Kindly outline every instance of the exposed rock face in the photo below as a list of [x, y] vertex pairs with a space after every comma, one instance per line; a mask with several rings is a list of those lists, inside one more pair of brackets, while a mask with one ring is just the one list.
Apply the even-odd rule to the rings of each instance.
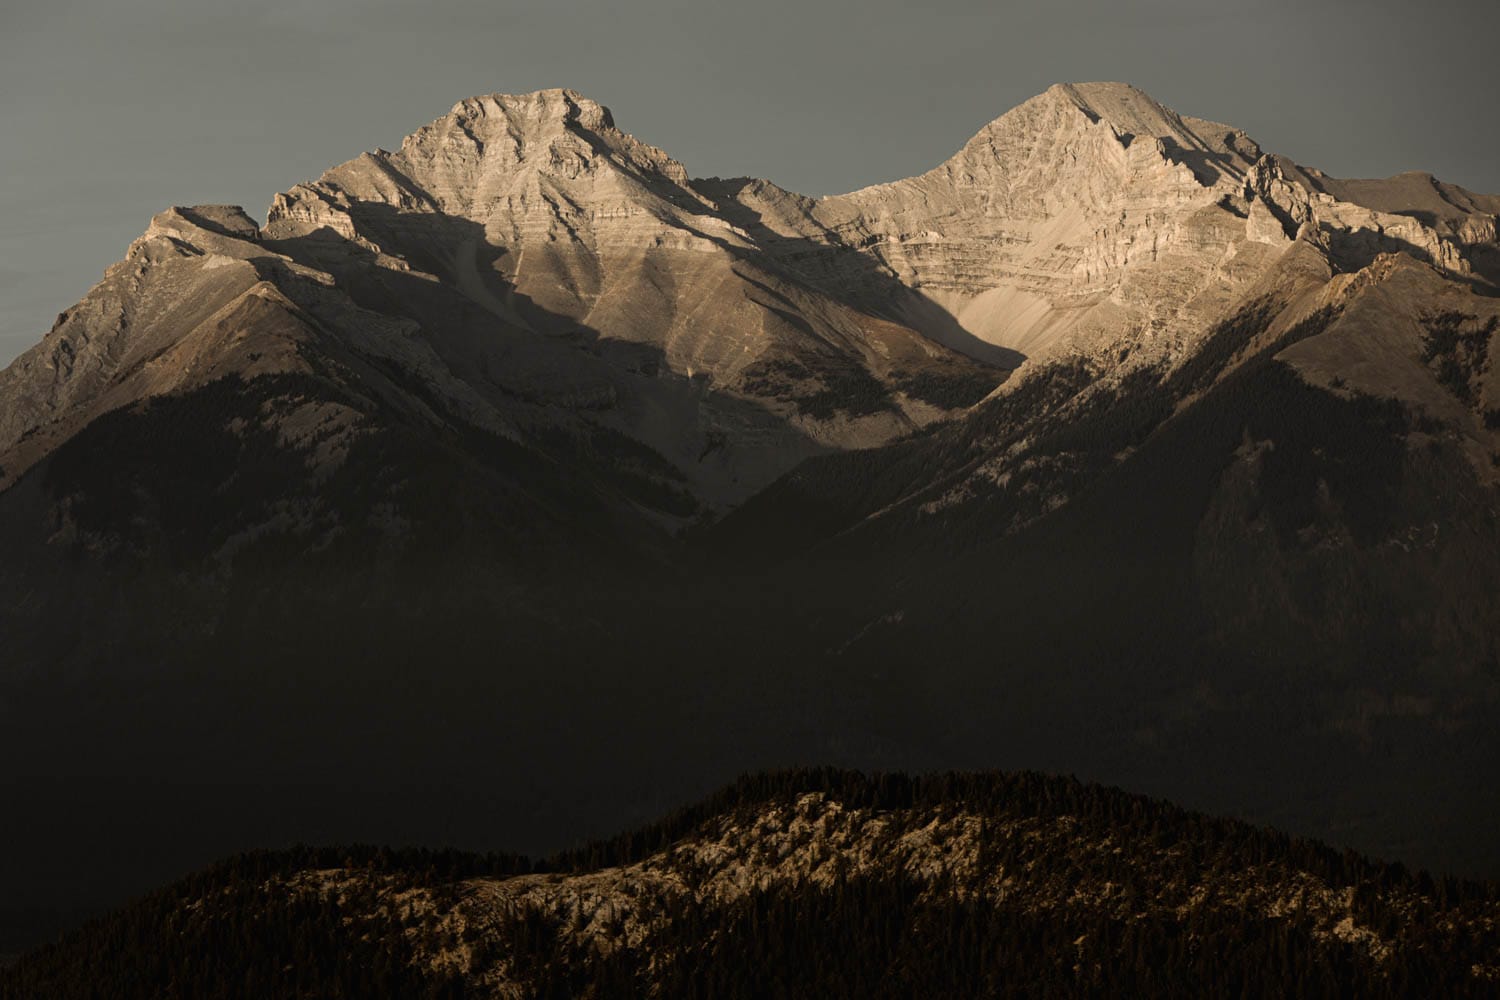
[[[743, 199], [776, 232], [855, 249], [951, 315], [966, 335], [1037, 361], [1068, 353], [1145, 347], [1158, 360], [1176, 353], [1266, 275], [1305, 223], [1343, 270], [1357, 270], [1382, 252], [1405, 250], [1461, 275], [1492, 241], [1495, 201], [1444, 185], [1425, 190], [1412, 182], [1339, 182], [1268, 155], [1249, 136], [1229, 126], [1179, 115], [1127, 84], [1057, 85], [986, 126], [952, 159], [924, 175], [814, 202], [766, 196], [752, 185]], [[940, 339], [945, 334], [908, 307], [902, 316]], [[843, 281], [858, 286], [860, 269], [844, 265]], [[950, 334], [946, 341], [962, 348], [966, 338]]]
[[[275, 198], [263, 233], [238, 208], [215, 206], [164, 212], [98, 288], [4, 376], [0, 453], [28, 440], [5, 465], [13, 477], [90, 416], [239, 365], [185, 363], [185, 352], [210, 351], [199, 325], [262, 281], [326, 330], [353, 323], [366, 333], [332, 345], [418, 366], [466, 421], [515, 437], [517, 399], [578, 411], [661, 452], [711, 509], [738, 502], [806, 455], [888, 441], [977, 398], [974, 389], [1027, 359], [1134, 354], [1134, 365], [1178, 360], [1209, 327], [1269, 280], [1288, 246], [1299, 237], [1322, 247], [1336, 270], [1358, 270], [1383, 252], [1405, 250], [1459, 276], [1492, 267], [1497, 202], [1414, 174], [1384, 182], [1338, 181], [1264, 153], [1239, 129], [1177, 114], [1125, 84], [1058, 85], [990, 123], [946, 163], [921, 176], [814, 202], [760, 181], [692, 181], [682, 164], [616, 128], [608, 109], [570, 90], [472, 98], [406, 139], [398, 152], [369, 152]], [[297, 363], [274, 349], [253, 348], [259, 372]], [[1002, 367], [993, 375], [939, 344]]]
[[[97, 413], [244, 368], [244, 359], [189, 365], [185, 353], [216, 350], [199, 327], [262, 282], [294, 315], [340, 335], [314, 349], [394, 362], [441, 398], [449, 416], [514, 438], [516, 422], [554, 422], [536, 407], [573, 409], [664, 454], [709, 509], [741, 498], [810, 453], [878, 443], [930, 421], [957, 406], [941, 391], [927, 399], [905, 391], [918, 375], [970, 403], [1004, 377], [913, 332], [807, 287], [761, 259], [751, 238], [715, 213], [674, 159], [616, 129], [607, 110], [571, 91], [470, 99], [407, 139], [398, 153], [370, 152], [276, 198], [263, 233], [240, 210], [213, 206], [164, 212], [97, 289], [4, 376], [6, 407], [0, 415], [0, 453], [30, 434], [32, 442], [4, 464], [15, 474]], [[256, 359], [245, 374], [307, 365], [258, 341], [256, 324], [240, 322], [236, 333]]]
[[1227, 266], [1245, 244], [1244, 225], [1218, 202], [1235, 192], [1258, 149], [1242, 132], [1180, 116], [1124, 85], [1090, 84], [1057, 86], [989, 124], [947, 163], [922, 176], [819, 202], [818, 216], [946, 307], [973, 335], [1033, 357], [1053, 353], [1091, 330], [1116, 338], [1196, 320], [1222, 302], [1268, 255], [1259, 249]]
[[[819, 295], [765, 266], [751, 237], [726, 220], [690, 184], [685, 168], [664, 153], [616, 129], [609, 110], [571, 91], [547, 91], [520, 97], [497, 95], [461, 102], [447, 115], [409, 137], [397, 153], [369, 153], [275, 199], [266, 234], [276, 246], [329, 229], [374, 254], [375, 263], [432, 274], [518, 330], [584, 346], [656, 385], [568, 385], [574, 366], [550, 366], [529, 389], [562, 402], [596, 400], [602, 410], [620, 410], [615, 425], [666, 453], [716, 502], [741, 498], [798, 457], [829, 447], [864, 446], [920, 426], [938, 413], [931, 406], [900, 394], [899, 380], [921, 370], [963, 382], [976, 368], [911, 331]], [[871, 383], [872, 397], [838, 416], [805, 400], [849, 380]]]

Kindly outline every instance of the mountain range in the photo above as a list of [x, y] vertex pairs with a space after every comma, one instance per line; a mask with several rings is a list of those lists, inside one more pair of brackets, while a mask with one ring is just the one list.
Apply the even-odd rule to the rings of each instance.
[[241, 847], [354, 839], [549, 850], [649, 818], [747, 769], [818, 762], [903, 769], [1025, 767], [1077, 774], [1441, 870], [1495, 876], [1500, 700], [1500, 387], [1488, 358], [1500, 320], [1500, 200], [1417, 174], [1343, 181], [1264, 150], [1240, 129], [1172, 112], [1130, 85], [1056, 85], [985, 126], [953, 157], [922, 176], [815, 200], [754, 178], [697, 179], [667, 154], [618, 129], [608, 109], [567, 89], [467, 99], [390, 151], [370, 151], [276, 197], [263, 225], [232, 205], [168, 208], [39, 343], [0, 374], [0, 729], [16, 816], [0, 871], [17, 904], [96, 908]]

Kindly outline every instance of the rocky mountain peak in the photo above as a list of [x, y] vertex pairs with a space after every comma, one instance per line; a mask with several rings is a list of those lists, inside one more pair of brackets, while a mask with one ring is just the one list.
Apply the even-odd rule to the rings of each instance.
[[596, 130], [616, 128], [613, 118], [608, 108], [574, 90], [565, 88], [551, 88], [518, 95], [495, 93], [477, 96], [458, 102], [450, 112], [453, 116], [476, 115], [483, 117], [497, 110], [511, 121], [527, 119], [542, 125], [556, 122], [575, 123], [581, 127]]
[[[1182, 115], [1126, 83], [1056, 84], [989, 123], [952, 157], [926, 174], [819, 201], [815, 212], [824, 223], [945, 309], [971, 337], [1030, 357], [1073, 350], [1121, 352], [1121, 338], [1162, 334], [1152, 351], [1170, 351], [1174, 337], [1203, 327], [1204, 318], [1280, 251], [1259, 245], [1237, 257], [1246, 239], [1289, 239], [1273, 214], [1248, 235], [1245, 180], [1262, 151], [1252, 139], [1230, 126]], [[1218, 266], [1235, 257], [1235, 268]]]
[[351, 238], [359, 227], [348, 220], [349, 207], [358, 203], [384, 205], [402, 212], [436, 212], [488, 222], [497, 215], [554, 217], [582, 210], [584, 205], [605, 203], [618, 213], [622, 205], [656, 196], [670, 202], [693, 201], [686, 169], [663, 151], [617, 129], [609, 108], [570, 89], [549, 89], [521, 95], [491, 94], [461, 100], [446, 114], [406, 137], [397, 152], [371, 151], [328, 171], [317, 181], [276, 196], [268, 215], [268, 229], [285, 236], [324, 226]]
[[1093, 119], [1107, 122], [1124, 134], [1170, 140], [1180, 148], [1209, 150], [1237, 158], [1246, 166], [1260, 156], [1260, 147], [1241, 130], [1229, 125], [1182, 115], [1157, 101], [1150, 95], [1130, 84], [1113, 82], [1055, 84], [1044, 96], [1071, 104]]
[[570, 89], [550, 89], [516, 95], [497, 93], [472, 97], [456, 103], [449, 113], [405, 138], [399, 156], [420, 156], [435, 143], [450, 143], [455, 150], [478, 156], [501, 151], [520, 156], [533, 148], [571, 134], [589, 136], [606, 148], [624, 144], [608, 108]]
[[1262, 153], [1260, 146], [1240, 129], [1224, 124], [1182, 115], [1130, 84], [1113, 82], [1060, 83], [993, 120], [949, 163], [970, 167], [976, 159], [997, 158], [1011, 172], [1054, 160], [1079, 163], [1086, 167], [1109, 167], [1133, 160], [1143, 164], [1162, 160], [1187, 167], [1198, 186], [1207, 187], [1238, 180]]

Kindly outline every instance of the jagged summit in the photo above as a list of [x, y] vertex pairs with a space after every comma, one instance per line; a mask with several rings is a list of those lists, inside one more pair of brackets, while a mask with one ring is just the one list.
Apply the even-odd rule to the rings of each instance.
[[961, 186], [1018, 187], [1013, 179], [1019, 174], [1030, 183], [1036, 173], [1077, 164], [1081, 152], [1085, 166], [1120, 161], [1120, 151], [1129, 150], [1138, 138], [1154, 139], [1158, 155], [1186, 166], [1201, 186], [1212, 186], [1222, 180], [1237, 181], [1262, 154], [1259, 144], [1235, 127], [1178, 113], [1131, 84], [1114, 82], [1057, 83], [984, 125], [953, 157], [924, 174], [821, 200], [832, 202], [908, 187], [930, 180]]
[[[490, 222], [498, 209], [531, 217], [533, 221], [580, 214], [588, 202], [619, 202], [654, 197], [676, 204], [690, 204], [695, 200], [687, 186], [687, 170], [666, 153], [618, 130], [608, 108], [569, 89], [550, 89], [522, 95], [490, 94], [459, 101], [448, 113], [407, 136], [397, 152], [371, 151], [328, 171], [317, 182], [299, 185], [275, 198], [268, 215], [268, 228], [276, 229], [279, 223], [325, 225], [352, 236], [356, 227], [343, 216], [351, 203], [379, 203], [404, 211], [435, 211]], [[576, 232], [577, 223], [563, 227]]]
[[1215, 152], [1247, 166], [1261, 155], [1260, 147], [1241, 130], [1229, 125], [1183, 115], [1157, 101], [1150, 95], [1130, 84], [1113, 82], [1055, 84], [1043, 95], [1070, 102], [1091, 117], [1109, 123], [1123, 134], [1171, 140], [1179, 149]]
[[462, 116], [477, 112], [482, 114], [491, 109], [497, 109], [513, 120], [577, 122], [581, 127], [596, 129], [612, 129], [616, 126], [609, 108], [571, 88], [547, 88], [523, 94], [494, 93], [479, 95], [457, 102], [450, 112], [450, 116]]
[[[420, 164], [430, 154], [434, 143], [448, 143], [450, 154], [457, 156], [485, 155], [488, 144], [499, 143], [505, 152], [523, 158], [542, 145], [569, 134], [587, 137], [599, 144], [592, 152], [603, 155], [644, 146], [618, 130], [609, 108], [571, 89], [554, 88], [523, 94], [495, 93], [471, 97], [456, 103], [448, 113], [406, 137], [399, 153]], [[658, 150], [651, 149], [663, 159], [670, 159]]]

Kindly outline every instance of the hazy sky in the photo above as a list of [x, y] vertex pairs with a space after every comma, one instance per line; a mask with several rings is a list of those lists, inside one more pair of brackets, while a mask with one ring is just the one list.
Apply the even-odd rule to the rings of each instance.
[[1003, 2], [972, 0], [794, 0], [551, 0], [526, 4], [486, 0], [0, 0], [0, 365], [38, 340], [58, 312], [76, 301], [163, 206], [209, 202], [241, 203], [261, 220], [272, 195], [368, 148], [389, 147], [466, 95], [570, 86], [613, 108], [618, 126], [674, 154], [694, 175], [759, 175], [808, 194], [832, 193], [920, 172], [943, 160], [984, 123], [1054, 82], [1111, 79], [1132, 82], [1179, 111], [1242, 126], [1265, 147], [1339, 176], [1372, 176], [1419, 168], [1480, 191], [1500, 193], [1500, 138], [1495, 101], [1500, 2], [1427, 3], [1158, 0]]

